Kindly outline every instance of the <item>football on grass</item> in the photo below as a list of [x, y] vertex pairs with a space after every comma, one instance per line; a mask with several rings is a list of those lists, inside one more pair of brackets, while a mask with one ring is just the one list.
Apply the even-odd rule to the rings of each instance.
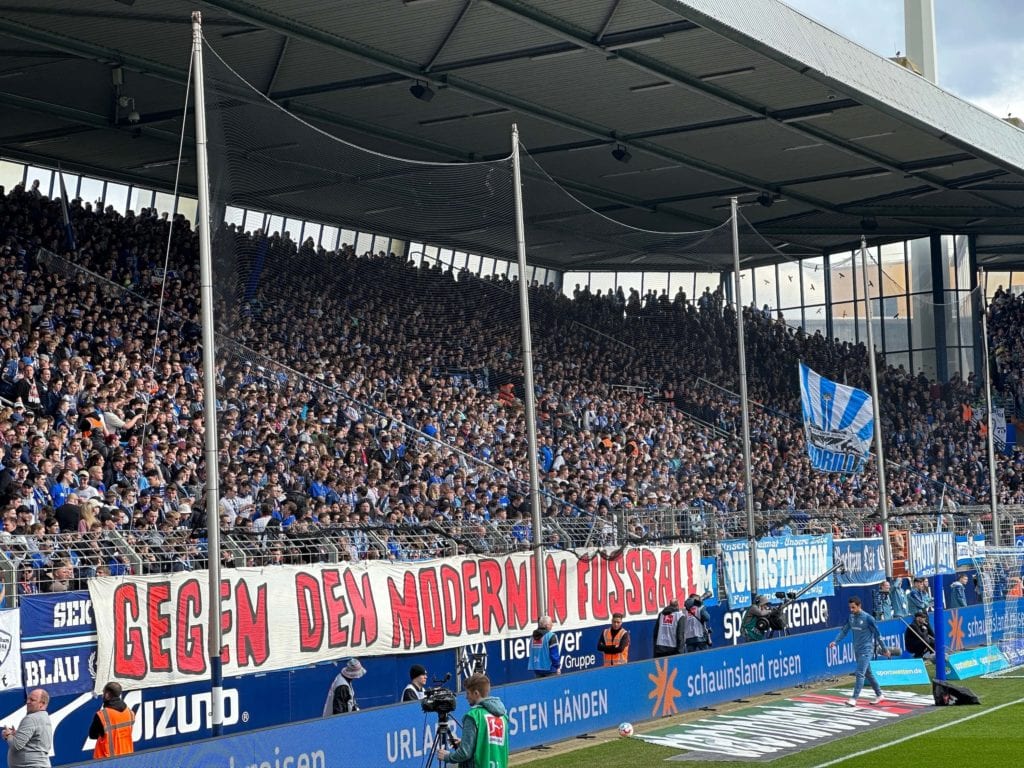
[[621, 737], [631, 737], [634, 732], [634, 728], [632, 724], [628, 722], [622, 722], [618, 728], [618, 732]]

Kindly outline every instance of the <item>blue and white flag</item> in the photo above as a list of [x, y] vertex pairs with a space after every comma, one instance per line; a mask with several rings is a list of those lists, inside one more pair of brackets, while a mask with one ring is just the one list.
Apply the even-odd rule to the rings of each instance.
[[809, 456], [814, 469], [830, 472], [861, 472], [870, 449], [874, 426], [872, 397], [862, 390], [836, 383], [819, 375], [801, 362], [799, 368], [803, 419]]

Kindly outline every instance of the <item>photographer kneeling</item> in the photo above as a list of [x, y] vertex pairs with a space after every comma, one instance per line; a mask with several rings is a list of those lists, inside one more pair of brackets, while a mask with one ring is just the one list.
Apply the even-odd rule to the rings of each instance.
[[467, 699], [471, 707], [462, 720], [462, 739], [451, 753], [443, 749], [438, 750], [438, 757], [442, 762], [458, 763], [467, 768], [490, 768], [495, 765], [504, 768], [508, 763], [508, 720], [505, 706], [499, 698], [490, 696], [491, 683], [486, 675], [478, 673], [469, 676], [464, 685]]

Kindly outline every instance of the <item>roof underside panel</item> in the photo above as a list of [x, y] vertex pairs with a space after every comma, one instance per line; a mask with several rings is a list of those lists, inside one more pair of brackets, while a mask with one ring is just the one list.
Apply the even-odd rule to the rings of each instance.
[[[262, 179], [268, 165], [283, 166], [278, 179], [245, 188], [246, 203], [259, 209], [337, 218], [349, 210], [367, 226], [384, 227], [388, 220], [349, 207], [331, 195], [371, 194], [356, 183], [338, 184], [338, 163], [326, 157], [309, 158], [312, 128], [283, 120], [270, 136], [257, 118], [263, 93], [328, 134], [391, 157], [449, 162], [507, 157], [514, 123], [533, 157], [524, 163], [530, 243], [545, 233], [565, 244], [541, 252], [545, 265], [569, 268], [645, 269], [680, 263], [674, 243], [614, 231], [602, 217], [581, 226], [587, 215], [572, 198], [637, 227], [662, 232], [714, 226], [726, 219], [733, 194], [744, 204], [744, 215], [790, 254], [854, 247], [864, 233], [873, 242], [955, 231], [1002, 238], [1024, 230], [1024, 133], [799, 15], [775, 0], [486, 0], [203, 0], [205, 40], [256, 90], [232, 90], [224, 118], [235, 121], [236, 162], [251, 162], [248, 179]], [[192, 0], [84, 3], [79, 0], [38, 0], [6, 6], [0, 17], [0, 154], [53, 165], [168, 190], [173, 182], [189, 65]], [[375, 188], [369, 209], [402, 209], [407, 188]], [[187, 120], [182, 189], [195, 194], [192, 126]], [[686, 252], [718, 269], [730, 260], [717, 243]], [[433, 99], [415, 99], [409, 90], [415, 79], [430, 85]], [[988, 241], [985, 258], [994, 259], [996, 247], [1016, 248], [1017, 239]], [[459, 248], [487, 247], [455, 226]], [[547, 173], [565, 187], [563, 193], [550, 189]], [[111, 69], [120, 64], [124, 82], [117, 86]], [[754, 260], [780, 257], [751, 251]], [[398, 218], [395, 233], [412, 225]], [[207, 48], [208, 74], [216, 58]], [[127, 124], [133, 109], [141, 120]]]

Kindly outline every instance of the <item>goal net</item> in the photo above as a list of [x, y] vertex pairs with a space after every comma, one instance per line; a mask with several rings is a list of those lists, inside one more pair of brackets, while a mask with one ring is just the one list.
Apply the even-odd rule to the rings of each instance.
[[1024, 548], [1008, 547], [987, 547], [975, 560], [978, 581], [977, 588], [982, 598], [985, 615], [986, 645], [998, 648], [1005, 660], [992, 662], [987, 676], [1022, 676], [1024, 667], [1024, 598], [1022, 594], [1022, 572], [1024, 568]]

